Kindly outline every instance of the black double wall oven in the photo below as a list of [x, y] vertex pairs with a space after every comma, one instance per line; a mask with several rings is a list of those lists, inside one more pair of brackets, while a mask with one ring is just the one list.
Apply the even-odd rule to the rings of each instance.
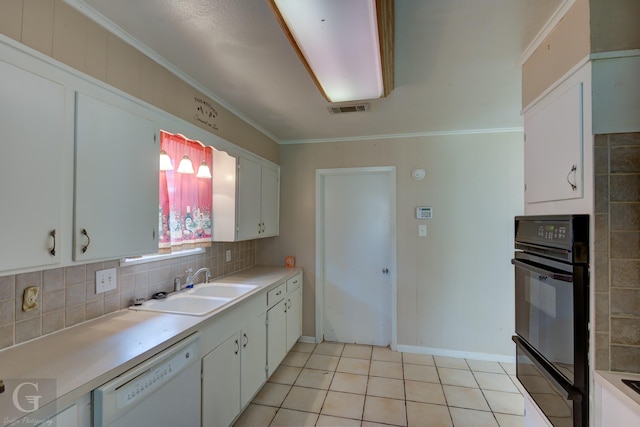
[[512, 339], [516, 343], [517, 377], [537, 405], [555, 427], [588, 427], [589, 389], [588, 345], [589, 297], [589, 215], [557, 215], [552, 216], [520, 216], [515, 218], [515, 255], [512, 263], [515, 267], [515, 316], [516, 334]]

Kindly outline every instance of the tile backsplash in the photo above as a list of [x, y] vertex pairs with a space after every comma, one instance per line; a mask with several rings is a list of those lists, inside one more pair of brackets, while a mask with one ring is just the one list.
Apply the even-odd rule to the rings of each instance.
[[[184, 283], [186, 269], [210, 268], [213, 278], [219, 277], [251, 267], [255, 265], [256, 242], [253, 240], [233, 243], [215, 243], [203, 253], [182, 257], [120, 267], [120, 260], [107, 261], [0, 277], [0, 349], [12, 346], [130, 306], [134, 297], [148, 298], [155, 292], [173, 290], [173, 279], [181, 275]], [[95, 294], [95, 271], [107, 268], [117, 268], [117, 289], [99, 294]], [[39, 308], [29, 311], [22, 311], [22, 299], [25, 288], [33, 286], [39, 288]], [[226, 263], [224, 255], [227, 250], [231, 250], [231, 261]]]
[[640, 133], [596, 135], [595, 152], [595, 296], [596, 323], [595, 364], [596, 369], [640, 373]]

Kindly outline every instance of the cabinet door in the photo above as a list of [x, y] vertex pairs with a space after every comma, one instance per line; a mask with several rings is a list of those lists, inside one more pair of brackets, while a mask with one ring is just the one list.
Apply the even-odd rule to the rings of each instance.
[[234, 334], [208, 354], [202, 360], [202, 427], [228, 427], [240, 411], [240, 334]]
[[264, 166], [262, 167], [261, 198], [261, 222], [262, 226], [261, 230], [260, 237], [267, 237], [279, 235], [279, 172], [278, 168], [271, 168]]
[[[617, 397], [607, 389], [598, 385], [597, 387], [601, 387], [601, 401], [598, 402], [601, 409], [599, 414], [595, 414], [602, 419], [596, 421], [596, 427], [623, 426], [640, 426], [640, 413], [634, 407], [638, 405], [626, 396], [622, 397]], [[626, 403], [621, 400], [625, 399]]]
[[236, 241], [236, 215], [237, 211], [236, 200], [236, 189], [237, 171], [238, 167], [237, 158], [232, 156], [225, 152], [213, 150], [212, 187], [213, 225], [213, 240], [220, 242]]
[[[0, 245], [0, 271], [58, 264], [60, 258], [62, 193], [64, 163], [62, 156], [71, 151], [64, 149], [65, 100], [64, 88], [59, 84], [0, 61], [0, 128], [3, 140], [0, 157], [0, 198], [2, 205], [0, 212], [0, 234], [5, 244]], [[50, 252], [55, 245], [51, 232], [56, 232], [55, 253]]]
[[[50, 418], [36, 424], [36, 427], [55, 426], [76, 427], [80, 427], [79, 412], [77, 404], [74, 404]], [[16, 426], [20, 425], [20, 423], [16, 423]]]
[[74, 260], [89, 260], [115, 258], [130, 255], [157, 253], [159, 151], [155, 135], [155, 126], [152, 121], [118, 106], [78, 93], [76, 103], [76, 150], [75, 181]]
[[239, 158], [238, 175], [238, 201], [237, 240], [243, 240], [252, 239], [259, 237], [261, 217], [261, 179], [262, 169], [260, 165], [244, 158]]
[[542, 105], [525, 117], [525, 182], [526, 186], [525, 197], [527, 203], [531, 203], [582, 198], [584, 189], [583, 182], [583, 102], [582, 98], [583, 84], [579, 83], [568, 89], [562, 87], [556, 90], [565, 92], [553, 92], [546, 96], [550, 98], [541, 101]]
[[289, 294], [287, 298], [287, 353], [294, 346], [302, 334], [302, 287], [297, 287], [294, 291]]
[[286, 354], [286, 347], [287, 343], [286, 336], [286, 299], [284, 299], [267, 311], [268, 320], [267, 331], [267, 340], [268, 350], [267, 354], [268, 370], [268, 376], [271, 376], [275, 370], [280, 365]]
[[241, 408], [248, 404], [266, 380], [266, 351], [267, 347], [266, 336], [266, 313], [263, 313], [244, 327], [242, 331], [241, 368]]

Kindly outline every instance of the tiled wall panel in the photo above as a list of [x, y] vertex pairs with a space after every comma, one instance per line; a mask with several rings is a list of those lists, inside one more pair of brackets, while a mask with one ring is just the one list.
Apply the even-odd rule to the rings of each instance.
[[595, 242], [596, 267], [595, 288], [596, 326], [596, 369], [632, 372], [640, 372], [640, 133], [597, 135], [596, 140], [595, 155], [596, 213]]

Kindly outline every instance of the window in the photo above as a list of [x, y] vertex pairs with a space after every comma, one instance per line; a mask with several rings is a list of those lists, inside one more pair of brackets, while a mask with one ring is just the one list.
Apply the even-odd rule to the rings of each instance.
[[209, 167], [212, 163], [212, 147], [206, 146], [198, 141], [189, 139], [179, 134], [172, 134], [161, 130], [160, 146], [161, 154], [166, 162], [161, 162], [159, 185], [159, 253], [172, 253], [178, 251], [200, 247], [211, 246], [213, 224], [212, 209], [212, 181]]

